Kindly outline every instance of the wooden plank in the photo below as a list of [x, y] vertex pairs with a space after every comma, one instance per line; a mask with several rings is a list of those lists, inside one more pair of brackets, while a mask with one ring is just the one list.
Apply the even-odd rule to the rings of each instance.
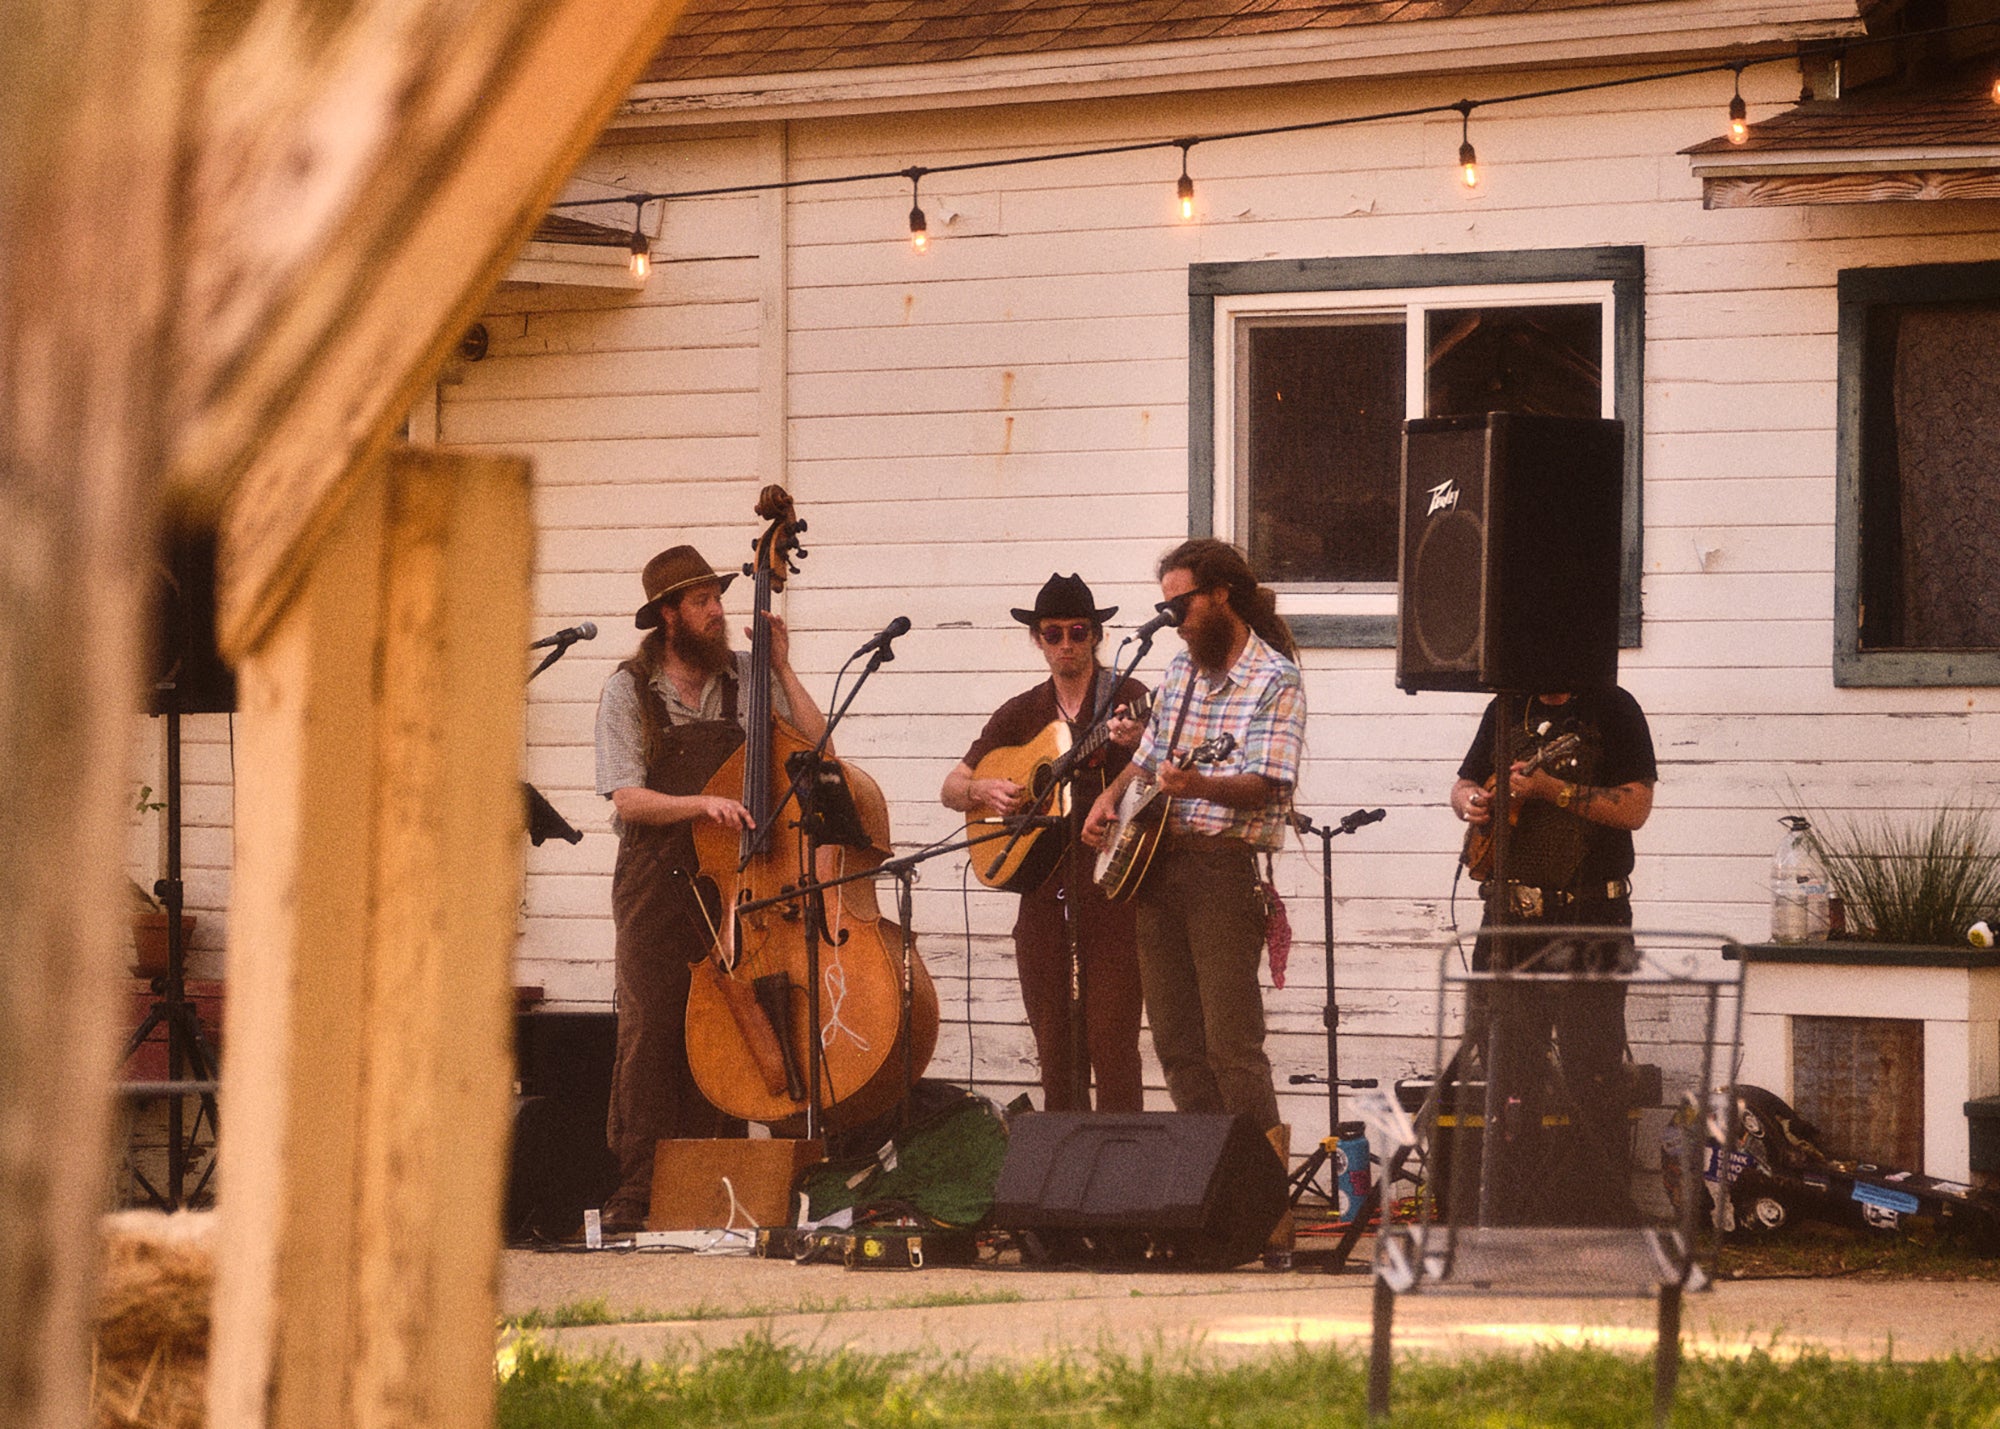
[[[176, 445], [177, 497], [210, 513], [230, 502], [223, 533], [219, 626], [224, 648], [239, 653], [254, 646], [257, 626], [274, 617], [315, 527], [329, 520], [345, 480], [382, 445], [478, 308], [681, 7], [680, 0], [473, 4], [458, 0], [376, 0], [344, 9], [337, 27], [285, 7], [259, 9], [236, 46], [216, 64], [195, 119], [188, 181], [187, 313], [178, 379], [185, 420]], [[350, 120], [329, 128], [322, 115], [338, 101]]]
[[530, 539], [523, 463], [414, 450], [392, 456], [334, 522], [296, 599], [242, 663], [238, 940], [258, 953], [232, 964], [223, 1093], [234, 1129], [221, 1148], [232, 1226], [220, 1256], [211, 1373], [211, 1422], [269, 1426], [378, 1423], [482, 1425], [490, 1418], [492, 1298], [510, 1083], [511, 952], [523, 817], [515, 788], [523, 669], [489, 654], [524, 644]]
[[2000, 197], [2000, 173], [1990, 169], [1966, 170], [1916, 169], [1910, 171], [1780, 175], [1745, 177], [1712, 175], [1703, 177], [1703, 206], [1707, 209], [1991, 199]]

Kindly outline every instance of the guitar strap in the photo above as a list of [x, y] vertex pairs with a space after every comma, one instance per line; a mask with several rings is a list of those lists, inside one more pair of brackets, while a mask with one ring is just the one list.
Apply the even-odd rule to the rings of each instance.
[[1168, 743], [1165, 759], [1172, 760], [1175, 756], [1179, 737], [1182, 731], [1191, 705], [1195, 676], [1191, 671]]

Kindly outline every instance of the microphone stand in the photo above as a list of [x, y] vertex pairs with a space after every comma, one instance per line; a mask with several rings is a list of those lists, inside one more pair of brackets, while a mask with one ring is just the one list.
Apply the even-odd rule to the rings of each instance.
[[[527, 808], [527, 827], [531, 843], [537, 847], [551, 838], [558, 838], [573, 845], [581, 842], [583, 835], [528, 781], [522, 780], [522, 789]], [[580, 637], [572, 637], [558, 642], [527, 677], [530, 683], [559, 660]]]
[[[788, 805], [797, 802], [799, 813], [797, 824], [805, 838], [805, 853], [800, 887], [775, 899], [737, 906], [731, 914], [740, 921], [744, 915], [778, 903], [797, 902], [802, 909], [808, 982], [807, 1099], [804, 1136], [808, 1140], [822, 1140], [821, 1108], [824, 1061], [820, 1000], [820, 956], [822, 941], [834, 942], [826, 923], [824, 890], [852, 880], [847, 878], [823, 882], [818, 879], [817, 857], [822, 833], [816, 807], [818, 787], [827, 762], [824, 753], [832, 735], [863, 686], [882, 664], [894, 659], [891, 641], [878, 645], [844, 699], [828, 717], [823, 731], [811, 749], [787, 760], [796, 766], [791, 784], [753, 834], [739, 863], [739, 874], [758, 855], [767, 851], [779, 817]], [[906, 966], [900, 997], [900, 1035], [908, 1037], [911, 996], [907, 965], [909, 930], [905, 926]], [[861, 876], [875, 877], [881, 865]]]
[[[1088, 1034], [1085, 1012], [1086, 974], [1082, 966], [1080, 915], [1075, 899], [1092, 879], [1080, 867], [1084, 862], [1076, 795], [1078, 768], [1071, 768], [1065, 781], [1069, 790], [1069, 815], [1066, 821], [1062, 901], [1068, 969], [1069, 998], [1067, 1012], [1071, 1098], [1075, 1111], [1092, 1110]], [[1154, 635], [1149, 632], [1138, 636], [1138, 647], [1122, 672], [1114, 662], [1094, 701], [1086, 729], [1094, 729], [1108, 717], [1118, 690], [1150, 651]]]
[[[1340, 1127], [1339, 1094], [1342, 1087], [1361, 1089], [1377, 1087], [1377, 1078], [1341, 1079], [1338, 1068], [1338, 1027], [1339, 1015], [1333, 918], [1332, 840], [1386, 818], [1385, 811], [1356, 809], [1330, 826], [1315, 825], [1308, 815], [1294, 812], [1291, 824], [1300, 834], [1319, 838], [1322, 844], [1322, 892], [1326, 999], [1321, 1016], [1326, 1039], [1327, 1072], [1324, 1077], [1314, 1073], [1294, 1074], [1288, 1079], [1292, 1086], [1324, 1082], [1328, 1091], [1328, 1136], [1291, 1178], [1291, 1203], [1295, 1206], [1308, 1189], [1319, 1190], [1313, 1180], [1330, 1159], [1329, 1142], [1337, 1142]], [[1338, 1206], [1337, 1187], [1325, 1192], [1329, 1203]]]

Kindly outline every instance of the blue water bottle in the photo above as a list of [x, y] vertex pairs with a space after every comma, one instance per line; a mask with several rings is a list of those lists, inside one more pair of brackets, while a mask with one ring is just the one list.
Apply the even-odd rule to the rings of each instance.
[[1370, 1149], [1363, 1121], [1340, 1122], [1336, 1127], [1336, 1183], [1338, 1195], [1338, 1215], [1341, 1222], [1350, 1222], [1362, 1213], [1371, 1185]]

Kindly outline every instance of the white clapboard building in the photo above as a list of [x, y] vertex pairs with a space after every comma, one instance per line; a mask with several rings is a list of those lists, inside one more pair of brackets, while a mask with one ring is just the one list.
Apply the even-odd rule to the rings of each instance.
[[[1428, 1065], [1439, 935], [1477, 918], [1445, 797], [1482, 698], [1396, 688], [1396, 441], [1404, 418], [1511, 403], [1624, 418], [1628, 428], [1621, 677], [1649, 712], [1662, 767], [1656, 814], [1637, 840], [1640, 922], [1762, 936], [1779, 815], [1793, 808], [1917, 807], [1991, 789], [2000, 719], [2000, 590], [1989, 531], [2000, 466], [2000, 113], [1977, 55], [2000, 51], [1988, 7], [1819, 0], [1423, 0], [1377, 5], [1225, 0], [696, 0], [562, 198], [686, 197], [562, 208], [481, 317], [483, 353], [456, 358], [411, 426], [414, 440], [531, 455], [537, 472], [537, 633], [593, 620], [601, 630], [532, 685], [526, 773], [586, 837], [530, 852], [518, 975], [563, 1009], [608, 1009], [612, 992], [608, 809], [592, 789], [597, 691], [634, 642], [640, 566], [664, 545], [692, 540], [720, 567], [748, 557], [759, 487], [781, 481], [810, 525], [802, 571], [783, 598], [802, 676], [821, 696], [853, 648], [898, 614], [913, 626], [842, 726], [838, 747], [882, 783], [903, 849], [953, 832], [936, 790], [994, 705], [1039, 677], [1040, 661], [1010, 616], [1051, 572], [1080, 572], [1119, 611], [1112, 642], [1151, 612], [1156, 557], [1192, 532], [1245, 543], [1302, 635], [1311, 726], [1298, 806], [1321, 821], [1379, 806], [1387, 819], [1332, 845], [1342, 1073], [1393, 1078]], [[946, 1021], [933, 1073], [1009, 1096], [1036, 1080], [1007, 941], [1014, 901], [969, 881], [962, 855], [924, 866], [914, 916]], [[1284, 1078], [1325, 1069], [1319, 843], [1309, 841], [1277, 862], [1297, 937], [1270, 1044], [1291, 1121], [1318, 1131], [1325, 1092]], [[227, 766], [211, 731], [191, 764], [197, 890], [222, 884]], [[652, 257], [642, 280], [620, 246], [636, 220]], [[1752, 125], [1746, 143], [1726, 142], [1737, 93]], [[912, 168], [929, 244], [911, 243]], [[1167, 634], [1140, 675], [1155, 679], [1179, 641]]]

